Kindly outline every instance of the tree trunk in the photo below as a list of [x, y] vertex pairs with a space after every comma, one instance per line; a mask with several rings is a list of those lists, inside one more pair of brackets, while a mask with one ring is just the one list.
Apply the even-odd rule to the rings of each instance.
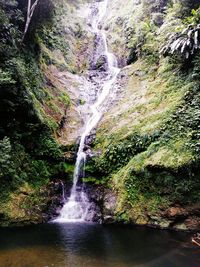
[[39, 1], [40, 0], [35, 0], [33, 4], [32, 5], [32, 1], [30, 0], [28, 0], [27, 13], [26, 22], [24, 31], [22, 39], [22, 43], [24, 40], [26, 35], [29, 28], [32, 17], [34, 13], [36, 7]]

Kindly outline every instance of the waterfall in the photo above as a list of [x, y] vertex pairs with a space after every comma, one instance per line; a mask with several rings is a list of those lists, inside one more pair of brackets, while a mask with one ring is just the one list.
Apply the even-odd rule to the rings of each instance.
[[102, 87], [97, 97], [96, 102], [91, 105], [91, 114], [85, 125], [85, 128], [81, 138], [76, 161], [74, 174], [73, 179], [73, 184], [70, 196], [61, 210], [60, 215], [55, 221], [58, 222], [70, 222], [87, 221], [92, 219], [93, 215], [91, 209], [91, 204], [84, 190], [83, 186], [79, 186], [78, 183], [81, 173], [84, 169], [86, 158], [86, 154], [84, 151], [85, 142], [87, 137], [90, 133], [98, 124], [103, 114], [105, 102], [109, 96], [112, 87], [120, 71], [120, 70], [117, 66], [117, 60], [115, 56], [111, 53], [108, 50], [107, 40], [105, 31], [101, 29], [100, 24], [106, 14], [107, 8], [108, 0], [105, 0], [100, 2], [99, 1], [92, 5], [91, 24], [91, 31], [101, 43], [100, 54], [106, 58], [107, 66], [106, 77], [98, 83], [102, 85]]

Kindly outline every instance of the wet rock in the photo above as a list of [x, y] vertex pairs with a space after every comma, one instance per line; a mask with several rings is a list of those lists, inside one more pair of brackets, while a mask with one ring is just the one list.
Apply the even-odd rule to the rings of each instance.
[[108, 67], [107, 57], [105, 55], [101, 55], [97, 60], [96, 62], [92, 64], [92, 69], [95, 70], [103, 71], [107, 71]]
[[116, 24], [119, 26], [123, 26], [124, 20], [122, 17], [118, 17], [116, 20]]
[[158, 212], [158, 214], [154, 215], [149, 215], [150, 221], [148, 222], [152, 225], [157, 226], [163, 228], [167, 228], [179, 230], [188, 230], [195, 231], [200, 229], [199, 205], [198, 207], [198, 205], [190, 207], [182, 207], [178, 205], [177, 206], [171, 207], [166, 210], [162, 212]]
[[90, 134], [90, 135], [87, 136], [85, 142], [86, 145], [90, 145], [95, 141], [96, 135], [96, 129], [93, 129]]
[[142, 215], [139, 215], [134, 223], [138, 224], [139, 225], [147, 225], [149, 222], [147, 215], [146, 217], [145, 214], [140, 214]]
[[175, 225], [177, 226], [173, 227], [178, 230], [188, 230], [188, 229], [185, 223], [179, 223]]
[[104, 212], [114, 213], [116, 207], [116, 203], [117, 199], [115, 193], [108, 189], [105, 189], [104, 194]]
[[64, 181], [60, 180], [55, 180], [50, 183], [47, 189], [48, 191], [48, 199], [45, 210], [43, 210], [42, 215], [44, 221], [48, 221], [51, 220], [59, 215], [61, 209], [65, 203], [64, 194], [67, 198], [68, 197], [70, 193], [71, 183], [70, 183], [66, 185]]
[[177, 205], [178, 206], [168, 208], [167, 210], [162, 213], [162, 216], [165, 217], [172, 219], [185, 218], [195, 215], [198, 216], [200, 215], [200, 206], [198, 205], [191, 206], [185, 207], [184, 207]]
[[171, 222], [172, 222], [171, 220], [162, 218], [159, 214], [157, 215], [149, 215], [150, 220], [146, 223], [154, 226], [162, 227], [160, 228], [166, 228], [170, 227]]
[[89, 200], [92, 204], [93, 212], [95, 211], [94, 215], [92, 220], [96, 222], [107, 224], [116, 222], [115, 221], [115, 215], [114, 217], [116, 206], [116, 195], [109, 189], [105, 188], [102, 186], [90, 185], [86, 185], [86, 190]]
[[87, 216], [87, 220], [89, 221], [98, 222], [96, 223], [101, 223], [102, 221], [102, 215], [100, 207], [94, 202], [92, 202], [89, 210]]
[[188, 216], [188, 211], [184, 208], [178, 206], [176, 207], [172, 207], [166, 210], [163, 215], [164, 215], [169, 218], [185, 217]]
[[104, 215], [103, 219], [103, 223], [106, 224], [111, 224], [115, 223], [114, 217], [111, 215]]
[[103, 222], [106, 223], [110, 223], [115, 221], [114, 217], [116, 208], [117, 200], [117, 198], [114, 192], [108, 189], [106, 189], [104, 190], [103, 201]]
[[192, 216], [190, 217], [185, 220], [185, 224], [187, 228], [187, 229], [194, 230], [200, 230], [200, 217], [194, 216]]
[[163, 228], [169, 228], [170, 227], [170, 223], [172, 223], [168, 220], [161, 220], [161, 222], [159, 224], [160, 227]]
[[153, 13], [152, 16], [152, 22], [157, 26], [161, 26], [163, 24], [164, 18], [164, 14], [160, 13]]
[[95, 203], [100, 206], [102, 205], [103, 197], [104, 193], [104, 189], [102, 186], [92, 185], [88, 185], [90, 184], [86, 185], [85, 189], [87, 193], [88, 197], [90, 201]]

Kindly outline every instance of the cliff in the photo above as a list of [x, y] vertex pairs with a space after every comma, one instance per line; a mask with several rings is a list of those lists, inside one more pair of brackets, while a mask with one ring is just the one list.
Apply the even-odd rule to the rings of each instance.
[[[116, 98], [110, 103], [106, 113], [97, 128], [95, 141], [92, 135], [88, 143], [91, 152], [86, 167], [86, 176], [84, 180], [88, 185], [90, 197], [100, 205], [104, 221], [142, 224], [177, 229], [199, 229], [200, 225], [199, 165], [200, 155], [199, 133], [200, 117], [200, 82], [200, 63], [198, 27], [200, 20], [198, 1], [164, 1], [129, 0], [123, 1], [109, 0], [108, 9], [102, 26], [107, 32], [110, 50], [117, 56], [121, 70], [114, 88], [117, 93]], [[0, 51], [0, 112], [1, 116], [0, 129], [0, 176], [1, 180], [0, 197], [0, 224], [43, 222], [57, 214], [56, 209], [62, 206], [62, 180], [70, 188], [78, 142], [88, 110], [88, 91], [87, 81], [91, 79], [88, 75], [88, 69], [101, 67], [104, 62], [99, 62], [98, 66], [92, 66], [94, 47], [94, 38], [87, 29], [88, 1], [80, 1], [56, 0], [54, 4], [47, 0], [41, 3], [34, 16], [28, 35], [22, 44], [21, 40], [24, 24], [26, 6], [23, 1], [0, 1], [0, 36], [1, 40]]]
[[1, 117], [0, 128], [0, 175], [1, 179], [0, 198], [0, 210], [1, 224], [40, 222], [47, 220], [61, 203], [62, 188], [61, 179], [66, 178], [70, 187], [73, 172], [77, 139], [83, 125], [83, 118], [80, 114], [80, 110], [85, 99], [81, 91], [83, 81], [79, 74], [84, 71], [89, 63], [90, 36], [85, 36], [83, 27], [84, 16], [79, 9], [81, 1], [58, 1], [54, 3], [50, 1], [41, 1], [35, 12], [27, 35], [23, 43], [22, 38], [26, 9], [26, 2], [18, 1], [0, 2], [0, 18], [1, 22], [0, 31], [1, 44], [0, 49], [0, 85], [1, 89], [0, 110]]
[[110, 46], [118, 55], [122, 69], [117, 82], [122, 85], [116, 101], [104, 117], [98, 128], [96, 139], [92, 145], [97, 156], [88, 163], [88, 182], [93, 181], [97, 184], [103, 184], [114, 192], [116, 205], [111, 209], [115, 221], [158, 226], [179, 229], [199, 229], [200, 225], [199, 214], [199, 75], [199, 54], [198, 49], [187, 58], [179, 50], [163, 55], [160, 51], [167, 42], [173, 32], [178, 36], [183, 30], [187, 29], [189, 23], [197, 24], [199, 13], [193, 10], [191, 16], [191, 9], [197, 7], [196, 3], [182, 2], [170, 3], [166, 1], [152, 1], [148, 6], [146, 1], [126, 1], [123, 7], [119, 8], [120, 2], [114, 0], [109, 2], [110, 10], [105, 23], [110, 35]]

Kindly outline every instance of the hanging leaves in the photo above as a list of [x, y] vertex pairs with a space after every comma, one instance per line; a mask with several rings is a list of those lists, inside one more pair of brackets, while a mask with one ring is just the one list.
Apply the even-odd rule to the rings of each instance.
[[196, 50], [200, 49], [200, 24], [196, 25], [197, 26], [190, 25], [180, 33], [174, 33], [169, 36], [167, 44], [164, 45], [160, 51], [160, 54], [167, 56], [170, 54], [178, 53], [182, 54], [184, 58], [188, 59], [190, 56], [194, 54]]

